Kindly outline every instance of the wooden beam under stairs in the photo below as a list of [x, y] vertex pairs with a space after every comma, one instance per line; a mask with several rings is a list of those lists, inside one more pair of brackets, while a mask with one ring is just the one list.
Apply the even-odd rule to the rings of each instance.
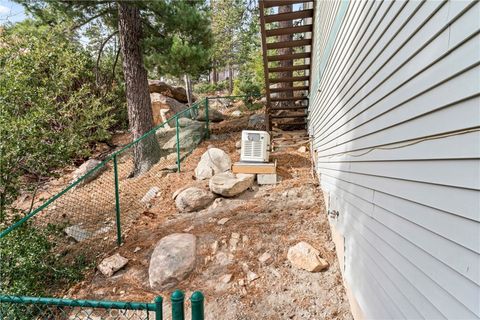
[[281, 42], [267, 43], [267, 50], [285, 48], [301, 47], [309, 45], [311, 45], [312, 41], [311, 39], [302, 39], [300, 40], [285, 41]]
[[264, 16], [264, 19], [265, 23], [269, 23], [281, 21], [295, 20], [298, 19], [310, 18], [313, 17], [313, 9], [309, 9], [307, 10], [303, 10], [295, 11], [284, 13], [269, 15]]
[[297, 76], [295, 77], [289, 77], [279, 78], [269, 79], [269, 82], [272, 83], [279, 83], [290, 82], [305, 81], [309, 81], [309, 76]]
[[309, 24], [311, 25], [305, 25], [292, 27], [280, 28], [266, 30], [266, 36], [269, 37], [283, 35], [288, 35], [298, 33], [311, 32], [313, 29], [313, 25]]
[[308, 90], [309, 88], [309, 86], [296, 86], [298, 87], [292, 87], [276, 88], [272, 88], [271, 87], [270, 92], [274, 93], [277, 92], [284, 92], [301, 91]]
[[264, 0], [264, 6], [265, 8], [269, 8], [279, 6], [294, 4], [310, 2], [313, 0]]

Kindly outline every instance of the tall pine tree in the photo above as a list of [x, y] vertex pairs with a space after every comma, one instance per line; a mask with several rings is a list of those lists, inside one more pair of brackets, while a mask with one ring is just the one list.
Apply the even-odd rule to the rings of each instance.
[[[200, 39], [208, 38], [208, 20], [205, 13], [205, 5], [203, 1], [190, 1], [184, 0], [172, 1], [164, 0], [150, 1], [120, 0], [114, 1], [78, 0], [61, 1], [55, 0], [14, 0], [24, 5], [27, 10], [37, 17], [50, 24], [55, 24], [66, 21], [72, 21], [71, 29], [78, 29], [99, 18], [110, 31], [110, 35], [119, 34], [123, 59], [123, 67], [127, 96], [127, 103], [130, 129], [135, 140], [140, 137], [152, 128], [152, 117], [148, 87], [147, 74], [144, 63], [144, 57], [150, 63], [166, 66], [169, 61], [169, 73], [174, 73], [170, 69], [175, 69], [179, 73], [196, 72], [196, 67], [201, 68], [205, 61], [187, 64], [190, 70], [185, 70], [185, 60], [178, 60], [179, 40], [182, 44], [183, 49], [193, 47], [194, 54], [184, 56], [208, 60], [207, 55], [202, 51], [208, 51], [209, 41], [198, 41], [195, 37], [200, 31], [204, 33]], [[135, 145], [134, 154], [134, 176], [139, 175], [148, 170], [161, 157], [160, 150], [157, 140], [153, 137]]]

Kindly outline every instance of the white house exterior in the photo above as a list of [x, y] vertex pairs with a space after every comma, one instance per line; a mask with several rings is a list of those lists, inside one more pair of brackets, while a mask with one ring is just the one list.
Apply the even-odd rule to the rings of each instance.
[[476, 1], [345, 1], [315, 1], [308, 128], [315, 154], [315, 163], [329, 213], [331, 226], [345, 282], [355, 318], [374, 319], [402, 318], [407, 319], [480, 319], [480, 23], [480, 3]]

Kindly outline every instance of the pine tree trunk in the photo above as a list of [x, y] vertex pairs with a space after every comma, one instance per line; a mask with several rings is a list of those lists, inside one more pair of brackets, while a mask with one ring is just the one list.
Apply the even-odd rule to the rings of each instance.
[[[283, 48], [278, 50], [278, 55], [288, 55], [293, 53], [293, 48]], [[293, 34], [285, 35], [278, 36], [278, 41], [282, 42], [289, 41], [293, 40]], [[292, 12], [292, 5], [286, 5], [281, 7], [280, 5], [278, 13], [283, 13]], [[279, 28], [283, 28], [292, 27], [293, 25], [292, 21], [279, 21]], [[280, 67], [289, 67], [293, 65], [293, 61], [289, 60], [280, 61]], [[279, 93], [279, 97], [293, 97], [293, 91], [288, 91]], [[292, 71], [287, 71], [285, 72], [279, 73], [279, 77], [292, 77]], [[293, 85], [292, 83], [279, 83], [278, 87], [282, 88], [289, 87]], [[288, 106], [290, 103], [287, 101], [279, 103], [283, 106]]]
[[185, 88], [187, 97], [188, 105], [191, 106], [192, 104], [192, 94], [191, 81], [189, 75], [185, 74], [184, 77]]
[[228, 65], [229, 84], [229, 94], [232, 94], [233, 90], [233, 70], [231, 65], [229, 64]]
[[[118, 2], [118, 23], [122, 54], [123, 54], [123, 69], [126, 86], [126, 93], [129, 123], [134, 141], [151, 129], [153, 120], [149, 90], [148, 86], [147, 73], [143, 65], [143, 60], [140, 43], [142, 38], [142, 29], [139, 9], [135, 5], [124, 2]], [[134, 145], [134, 168], [133, 175], [137, 176], [149, 170], [154, 164], [158, 162], [161, 156], [161, 150], [155, 135], [153, 134]]]

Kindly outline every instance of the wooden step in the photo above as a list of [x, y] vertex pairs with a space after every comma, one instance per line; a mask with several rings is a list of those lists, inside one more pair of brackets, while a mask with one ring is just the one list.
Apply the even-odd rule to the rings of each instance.
[[304, 100], [308, 100], [308, 97], [284, 97], [282, 98], [271, 98], [270, 100], [271, 102], [286, 101], [295, 101]]
[[267, 43], [266, 46], [267, 50], [273, 49], [288, 48], [296, 47], [300, 47], [308, 45], [311, 45], [312, 41], [312, 39], [303, 39], [299, 40], [296, 40], [279, 42]]
[[298, 76], [296, 77], [289, 77], [279, 78], [269, 79], [269, 82], [272, 83], [292, 82], [301, 81], [307, 81], [309, 80], [309, 76]]
[[270, 92], [274, 93], [275, 92], [284, 92], [299, 91], [308, 90], [309, 88], [309, 86], [298, 86], [296, 87], [275, 88], [270, 88]]
[[302, 64], [304, 65], [299, 65], [283, 67], [276, 67], [268, 68], [268, 72], [282, 72], [291, 71], [306, 70], [310, 69], [310, 64]]
[[301, 122], [297, 122], [281, 123], [275, 123], [276, 126], [285, 126], [289, 125], [287, 126], [301, 125], [305, 125], [308, 123], [305, 121]]
[[288, 35], [297, 33], [312, 32], [313, 30], [313, 25], [309, 24], [311, 25], [305, 25], [293, 27], [279, 28], [274, 29], [266, 30], [266, 35], [267, 37], [283, 35]]
[[307, 106], [285, 106], [281, 107], [277, 107], [268, 109], [271, 111], [284, 110], [293, 110], [306, 109], [309, 107]]
[[305, 58], [309, 58], [311, 57], [311, 53], [309, 52], [301, 52], [303, 53], [298, 53], [283, 55], [267, 56], [267, 61], [279, 61], [292, 60]]
[[270, 115], [269, 117], [273, 119], [274, 118], [303, 118], [307, 116], [307, 114], [304, 114], [300, 115]]
[[264, 16], [264, 19], [265, 23], [269, 23], [281, 21], [293, 20], [298, 19], [309, 18], [313, 17], [313, 9], [309, 9], [307, 10], [303, 10], [295, 11], [284, 13], [269, 15]]
[[301, 3], [312, 2], [312, 0], [264, 0], [263, 2], [263, 6], [266, 8], [288, 5]]

